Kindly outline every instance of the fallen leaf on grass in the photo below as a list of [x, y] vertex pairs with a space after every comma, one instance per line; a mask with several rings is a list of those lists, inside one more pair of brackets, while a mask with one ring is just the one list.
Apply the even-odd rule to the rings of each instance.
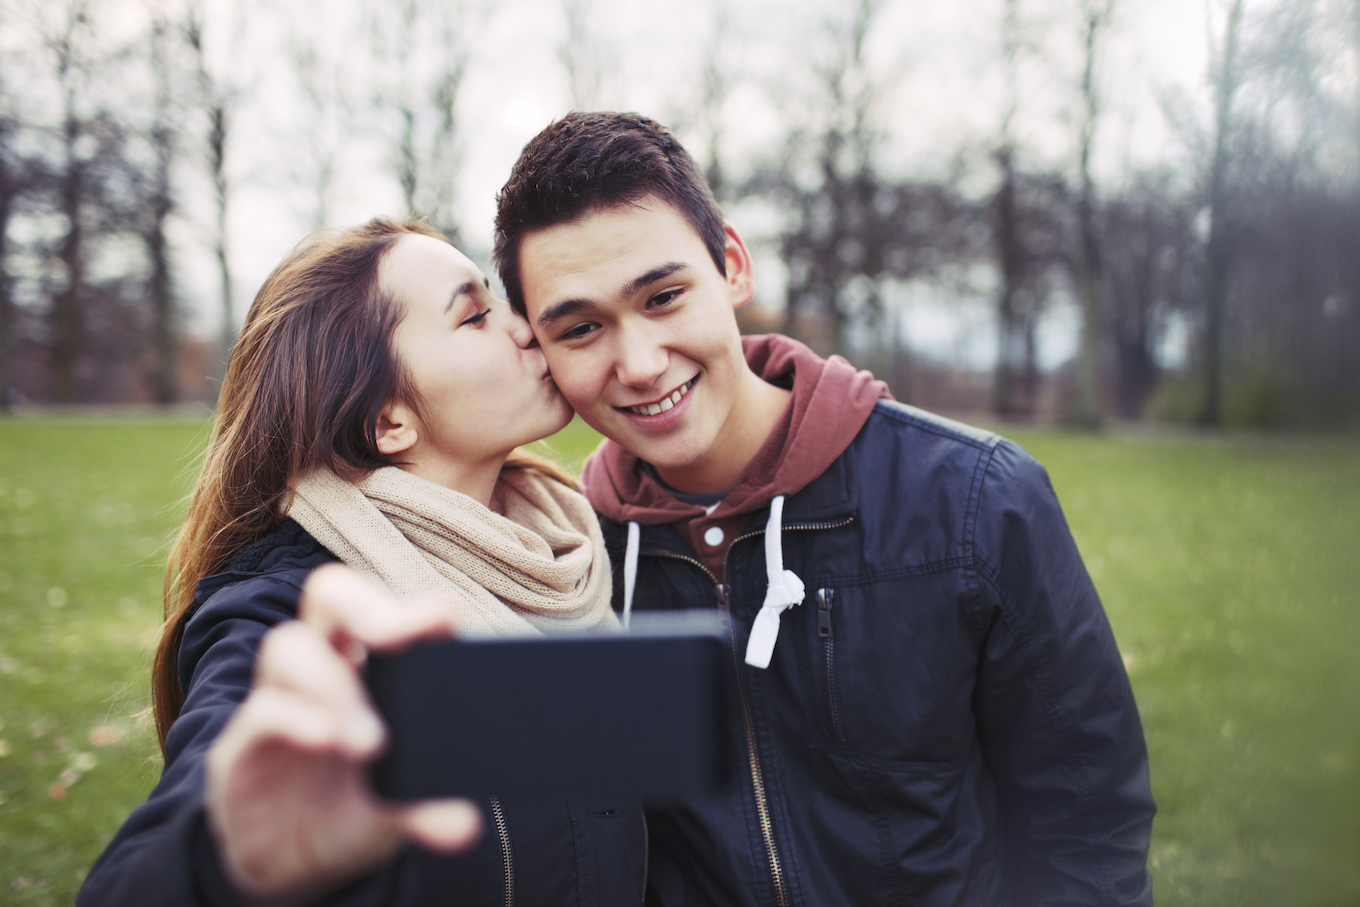
[[82, 775], [97, 766], [98, 761], [92, 754], [84, 752], [75, 753], [67, 768], [61, 772], [56, 783], [49, 787], [49, 795], [58, 800], [64, 799], [67, 790], [79, 780]]
[[9, 749], [8, 745], [6, 741], [0, 738], [0, 757], [4, 757], [9, 755]]
[[92, 746], [99, 748], [119, 745], [125, 737], [125, 732], [123, 728], [115, 724], [105, 723], [94, 728], [89, 735], [89, 740]]
[[0, 791], [0, 806], [4, 805], [6, 801], [3, 791]]

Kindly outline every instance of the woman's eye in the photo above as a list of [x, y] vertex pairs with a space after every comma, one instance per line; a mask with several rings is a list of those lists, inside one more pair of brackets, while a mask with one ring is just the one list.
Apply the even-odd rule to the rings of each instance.
[[469, 317], [460, 323], [460, 326], [473, 325], [480, 323], [490, 313], [490, 307]]

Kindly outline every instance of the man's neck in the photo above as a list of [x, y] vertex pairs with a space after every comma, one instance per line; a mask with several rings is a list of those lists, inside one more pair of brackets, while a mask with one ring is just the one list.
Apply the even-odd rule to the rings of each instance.
[[683, 467], [671, 469], [656, 468], [665, 484], [678, 491], [697, 494], [728, 491], [736, 485], [779, 421], [789, 403], [791, 392], [768, 383], [747, 369], [744, 374], [736, 402], [712, 447], [695, 462]]

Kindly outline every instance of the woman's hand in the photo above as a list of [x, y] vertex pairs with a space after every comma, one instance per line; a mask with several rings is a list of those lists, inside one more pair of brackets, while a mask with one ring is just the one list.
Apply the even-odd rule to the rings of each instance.
[[340, 565], [329, 565], [312, 572], [304, 587], [296, 621], [278, 625], [264, 637], [257, 659], [252, 689], [209, 752], [207, 760], [207, 817], [226, 875], [244, 897], [281, 903], [302, 902], [380, 865], [408, 838], [438, 852], [453, 853], [472, 847], [480, 835], [481, 819], [475, 806], [462, 800], [429, 801], [400, 808], [380, 800], [369, 789], [365, 768], [383, 748], [386, 734], [356, 671], [368, 651], [398, 649], [424, 637], [447, 637], [455, 630], [449, 611], [433, 603], [399, 601], [382, 585]]

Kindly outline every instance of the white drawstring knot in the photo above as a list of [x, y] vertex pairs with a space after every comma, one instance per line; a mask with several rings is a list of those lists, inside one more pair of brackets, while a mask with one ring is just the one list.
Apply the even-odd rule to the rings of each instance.
[[753, 624], [744, 661], [754, 667], [765, 669], [769, 665], [779, 630], [781, 614], [790, 607], [801, 603], [805, 594], [804, 582], [796, 574], [783, 568], [782, 553], [782, 515], [784, 495], [772, 498], [764, 541], [768, 582], [766, 596]]
[[624, 605], [621, 623], [625, 633], [629, 629], [638, 565], [640, 530], [639, 524], [635, 521], [629, 521], [624, 563]]

